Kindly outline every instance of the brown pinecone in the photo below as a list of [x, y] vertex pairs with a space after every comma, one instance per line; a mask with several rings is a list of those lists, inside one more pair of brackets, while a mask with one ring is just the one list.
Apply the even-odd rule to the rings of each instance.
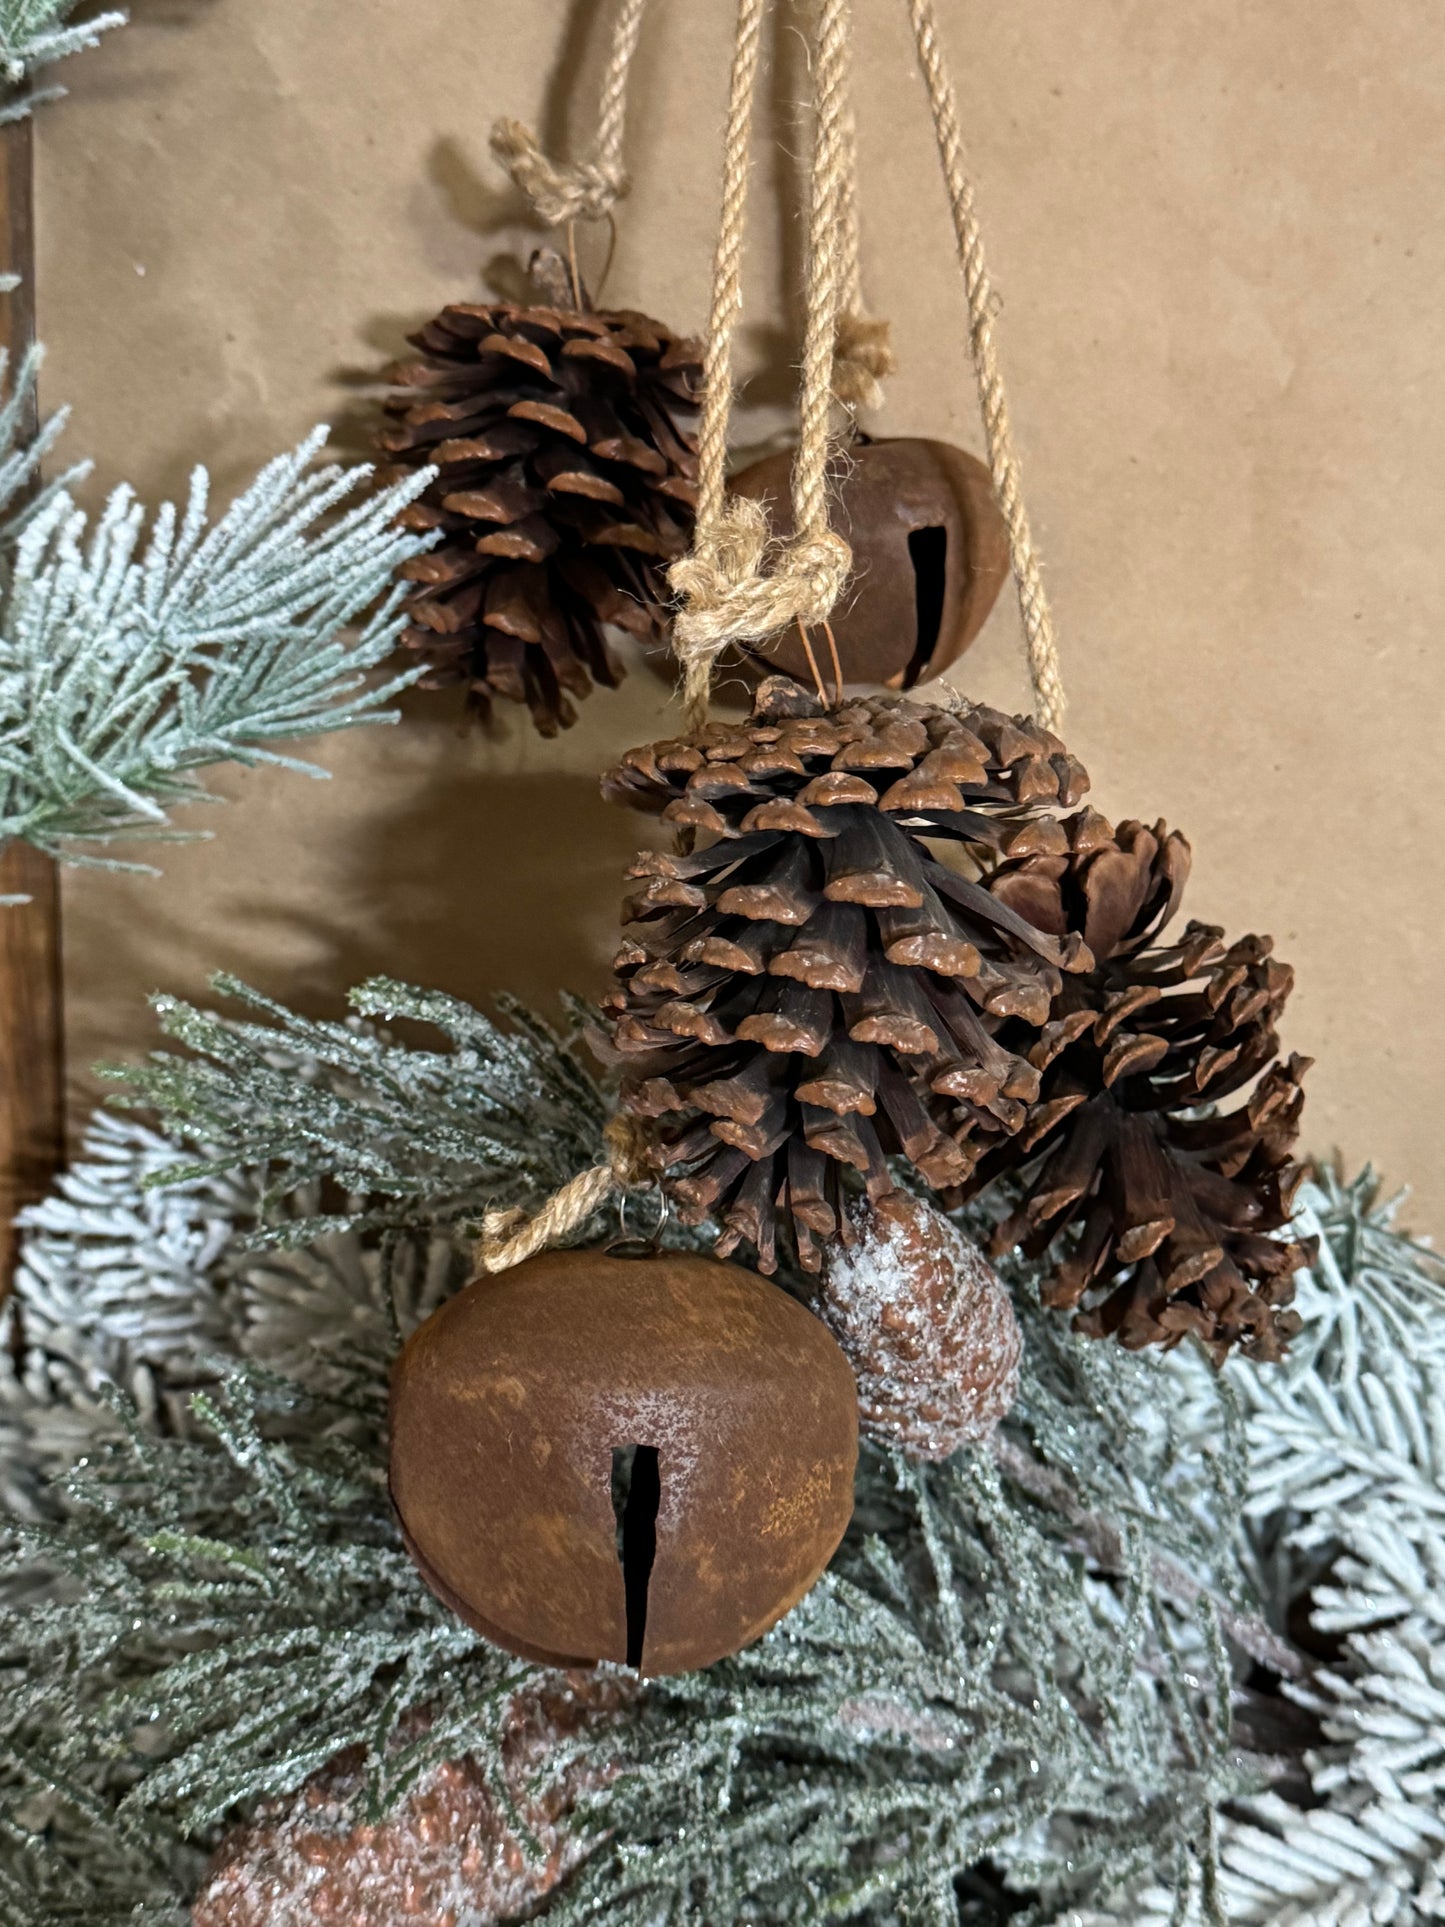
[[605, 1054], [623, 1066], [622, 1103], [637, 1117], [660, 1120], [659, 1160], [684, 1221], [720, 1220], [719, 1254], [751, 1241], [764, 1272], [776, 1268], [775, 1215], [790, 1220], [802, 1264], [818, 1269], [817, 1238], [850, 1237], [841, 1173], [856, 1171], [874, 1201], [892, 1191], [886, 1156], [906, 1155], [931, 1185], [961, 1185], [987, 1143], [1020, 1127], [1039, 1073], [993, 1041], [989, 1027], [1007, 1016], [1043, 1025], [1058, 992], [1060, 973], [1089, 963], [1079, 938], [1046, 936], [930, 852], [922, 838], [1017, 854], [1063, 841], [1044, 811], [1075, 800], [1088, 778], [1055, 737], [1030, 722], [962, 703], [955, 711], [894, 698], [854, 699], [829, 712], [798, 685], [777, 677], [761, 686], [752, 718], [632, 752], [604, 780], [604, 795], [659, 814], [701, 849], [639, 855], [630, 872], [643, 886], [624, 911], [634, 928], [616, 961], [618, 985], [605, 1001]]
[[1009, 1295], [980, 1252], [946, 1218], [921, 1200], [897, 1192], [862, 1211], [858, 1239], [849, 1249], [834, 1245], [827, 1257], [818, 1312], [853, 1365], [858, 1382], [860, 1422], [864, 1435], [901, 1449], [910, 1457], [934, 1462], [990, 1435], [1012, 1404], [1017, 1392], [1021, 1337]]
[[[1172, 945], [1160, 940], [1179, 904], [1189, 869], [1189, 846], [1179, 834], [1126, 821], [1116, 830], [1087, 808], [1066, 821], [1068, 852], [1010, 857], [986, 881], [991, 896], [1059, 940], [1081, 935], [1095, 959], [1094, 969], [1062, 980], [1051, 1019], [1038, 1039], [1005, 1024], [998, 1042], [1026, 1053], [1043, 1080], [1024, 1130], [978, 1165], [970, 1191], [1010, 1169], [1027, 1168], [1027, 1191], [1016, 1213], [997, 1229], [995, 1251], [1016, 1245], [1035, 1258], [1053, 1246], [1061, 1255], [1046, 1301], [1080, 1310], [1075, 1326], [1094, 1336], [1115, 1336], [1129, 1348], [1174, 1344], [1193, 1331], [1220, 1361], [1235, 1346], [1257, 1359], [1276, 1359], [1299, 1322], [1290, 1310], [1294, 1271], [1309, 1258], [1304, 1246], [1269, 1236], [1287, 1225], [1300, 1169], [1290, 1157], [1298, 1132], [1306, 1058], [1277, 1061], [1276, 1021], [1294, 982], [1291, 968], [1272, 959], [1270, 939], [1251, 935], [1226, 946], [1221, 930], [1191, 921]], [[1244, 1103], [1225, 1113], [1214, 1107], [1252, 1084]]]
[[552, 1753], [593, 1717], [613, 1715], [632, 1694], [626, 1683], [573, 1675], [517, 1699], [501, 1747], [501, 1769], [515, 1808], [508, 1812], [481, 1767], [470, 1758], [447, 1762], [431, 1771], [390, 1816], [378, 1823], [363, 1819], [361, 1765], [354, 1753], [338, 1757], [291, 1796], [266, 1801], [252, 1821], [228, 1834], [208, 1870], [191, 1912], [194, 1927], [308, 1927], [321, 1919], [358, 1927], [395, 1927], [399, 1921], [498, 1923], [529, 1917], [583, 1857], [589, 1838], [568, 1835], [565, 1819], [579, 1797], [608, 1775], [573, 1764], [547, 1772]]
[[667, 621], [666, 567], [689, 546], [696, 508], [696, 456], [691, 428], [701, 370], [700, 347], [640, 313], [578, 311], [505, 303], [452, 305], [410, 338], [422, 355], [388, 371], [401, 390], [385, 404], [395, 423], [380, 439], [393, 464], [380, 477], [387, 481], [425, 463], [441, 472], [401, 520], [411, 529], [443, 531], [437, 547], [401, 567], [414, 585], [404, 643], [424, 658], [429, 687], [466, 683], [472, 705], [489, 714], [494, 696], [527, 703], [538, 729], [548, 736], [576, 720], [571, 698], [586, 696], [594, 680], [615, 687], [622, 672], [603, 635], [610, 624], [648, 642], [661, 637]]

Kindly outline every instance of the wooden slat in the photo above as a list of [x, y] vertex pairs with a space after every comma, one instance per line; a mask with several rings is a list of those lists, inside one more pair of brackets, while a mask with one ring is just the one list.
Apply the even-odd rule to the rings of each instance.
[[[63, 1014], [59, 883], [55, 864], [26, 844], [13, 841], [0, 852], [0, 895], [29, 895], [29, 904], [0, 908], [0, 1292], [8, 1289], [17, 1250], [12, 1220], [20, 1207], [43, 1196], [63, 1161], [65, 1146]], [[0, 129], [0, 268], [23, 277], [20, 288], [0, 301], [0, 338], [16, 363], [35, 337], [35, 269], [32, 123], [27, 119]], [[34, 408], [24, 432], [35, 433]]]

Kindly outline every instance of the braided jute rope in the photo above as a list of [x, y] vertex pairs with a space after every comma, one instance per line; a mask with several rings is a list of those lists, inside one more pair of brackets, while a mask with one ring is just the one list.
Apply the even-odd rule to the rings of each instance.
[[545, 153], [533, 131], [517, 119], [499, 118], [489, 136], [492, 152], [530, 202], [537, 219], [549, 226], [560, 226], [577, 219], [604, 219], [630, 186], [623, 162], [628, 80], [639, 38], [647, 0], [621, 0], [601, 93], [596, 134], [589, 158], [573, 164], [556, 163]]
[[741, 274], [760, 39], [768, 0], [740, 0], [724, 150], [722, 207], [716, 252], [699, 437], [699, 511], [693, 552], [673, 565], [668, 578], [683, 602], [673, 630], [674, 649], [684, 668], [684, 697], [692, 726], [705, 722], [712, 669], [718, 655], [730, 641], [758, 642], [795, 623], [818, 624], [830, 614], [852, 566], [851, 549], [828, 524], [827, 477], [835, 351], [846, 253], [843, 243], [848, 53], [851, 23], [849, 0], [818, 0], [814, 74], [815, 107], [810, 189], [809, 258], [798, 448], [791, 476], [795, 534], [785, 545], [771, 539], [765, 511], [757, 502], [726, 496], [726, 464], [733, 393], [732, 346], [741, 303]]
[[553, 1194], [530, 1220], [517, 1209], [486, 1214], [472, 1255], [480, 1271], [494, 1274], [505, 1270], [562, 1241], [584, 1225], [613, 1194], [653, 1181], [647, 1138], [640, 1124], [623, 1112], [611, 1117], [603, 1132], [610, 1161], [582, 1171]]
[[933, 0], [906, 0], [914, 31], [919, 64], [928, 93], [938, 148], [949, 198], [968, 305], [970, 345], [977, 381], [988, 459], [1000, 508], [1006, 522], [1038, 720], [1055, 732], [1061, 724], [1065, 703], [1056, 637], [1024, 501], [1009, 409], [997, 355], [994, 328], [995, 298], [989, 275], [960, 133], [955, 92], [940, 44]]

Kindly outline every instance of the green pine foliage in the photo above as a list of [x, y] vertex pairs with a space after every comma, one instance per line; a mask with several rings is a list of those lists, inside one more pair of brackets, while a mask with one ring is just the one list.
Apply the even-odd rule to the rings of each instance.
[[[862, 1457], [854, 1525], [825, 1579], [765, 1640], [702, 1674], [651, 1684], [640, 1709], [577, 1740], [615, 1767], [576, 1819], [593, 1849], [546, 1911], [551, 1922], [681, 1923], [1217, 1921], [1346, 1925], [1388, 1893], [1395, 1927], [1429, 1919], [1440, 1888], [1440, 1470], [1444, 1285], [1433, 1259], [1397, 1235], [1363, 1184], [1310, 1190], [1323, 1247], [1302, 1295], [1309, 1333], [1280, 1370], [1131, 1356], [1079, 1340], [1037, 1306], [1030, 1267], [1010, 1271], [1027, 1345], [1019, 1402], [994, 1443], [925, 1470], [871, 1448]], [[315, 1025], [251, 995], [239, 1023], [163, 1000], [162, 1021], [190, 1055], [159, 1054], [134, 1075], [133, 1094], [166, 1113], [165, 1135], [129, 1119], [98, 1119], [79, 1164], [32, 1218], [0, 1383], [0, 1469], [15, 1517], [5, 1561], [5, 1663], [0, 1669], [0, 1922], [184, 1921], [186, 1900], [221, 1829], [346, 1745], [362, 1747], [378, 1813], [448, 1752], [493, 1765], [504, 1703], [534, 1671], [489, 1649], [433, 1603], [399, 1545], [384, 1492], [384, 1383], [399, 1340], [464, 1280], [473, 1221], [494, 1204], [533, 1204], [599, 1153], [606, 1100], [570, 1043], [516, 1009], [497, 1023], [457, 1002], [381, 981], [362, 988], [350, 1022]], [[1285, 1637], [1291, 1605], [1304, 1593], [1341, 1655], [1324, 1666]], [[385, 1029], [398, 1018], [435, 1026], [443, 1048], [420, 1049]], [[37, 1467], [71, 1468], [42, 1490]]]

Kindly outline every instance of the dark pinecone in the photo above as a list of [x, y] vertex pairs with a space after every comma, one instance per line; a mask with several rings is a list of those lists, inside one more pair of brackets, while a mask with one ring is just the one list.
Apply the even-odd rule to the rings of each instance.
[[830, 712], [796, 685], [778, 677], [764, 684], [747, 724], [711, 724], [698, 735], [633, 751], [604, 780], [604, 795], [659, 814], [702, 849], [640, 855], [629, 872], [644, 885], [624, 913], [635, 928], [617, 959], [618, 986], [605, 1001], [608, 1055], [623, 1066], [622, 1103], [638, 1117], [661, 1120], [659, 1157], [684, 1220], [719, 1219], [721, 1255], [749, 1241], [764, 1272], [775, 1268], [775, 1217], [790, 1219], [802, 1264], [817, 1269], [816, 1239], [851, 1238], [841, 1174], [856, 1171], [873, 1200], [893, 1191], [885, 1157], [903, 1154], [937, 1187], [964, 1183], [984, 1148], [1022, 1125], [1039, 1073], [989, 1035], [999, 1020], [1015, 1016], [1036, 1035], [1059, 993], [1060, 973], [1089, 963], [1079, 938], [1044, 935], [972, 880], [937, 861], [921, 839], [949, 839], [992, 855], [1062, 846], [1062, 834], [1043, 812], [1076, 799], [1088, 778], [1055, 737], [1030, 722], [964, 704], [954, 711], [893, 699], [855, 699]]
[[597, 681], [615, 687], [622, 672], [603, 635], [609, 624], [655, 642], [667, 624], [667, 568], [690, 544], [696, 504], [696, 449], [691, 431], [701, 370], [700, 347], [640, 313], [575, 311], [505, 303], [451, 306], [410, 338], [422, 356], [388, 371], [402, 391], [386, 403], [394, 424], [380, 441], [394, 463], [383, 480], [425, 463], [438, 465], [441, 474], [402, 518], [409, 527], [444, 531], [439, 546], [402, 567], [415, 586], [404, 642], [428, 664], [427, 686], [466, 683], [473, 705], [488, 714], [494, 696], [526, 703], [544, 735], [575, 721], [573, 703]]
[[[997, 1229], [995, 1251], [1016, 1245], [1035, 1258], [1053, 1246], [1063, 1255], [1045, 1296], [1054, 1306], [1078, 1307], [1077, 1328], [1130, 1346], [1173, 1345], [1193, 1331], [1221, 1360], [1233, 1346], [1258, 1359], [1276, 1359], [1299, 1322], [1290, 1310], [1294, 1272], [1310, 1256], [1303, 1246], [1268, 1235], [1287, 1225], [1300, 1167], [1293, 1163], [1307, 1058], [1278, 1063], [1277, 1019], [1292, 987], [1293, 972], [1271, 956], [1271, 939], [1249, 936], [1226, 946], [1221, 930], [1191, 921], [1172, 945], [1159, 940], [1179, 904], [1189, 869], [1189, 845], [1165, 826], [1126, 822], [1117, 830], [1089, 808], [1067, 820], [1068, 852], [1010, 856], [987, 881], [993, 898], [1059, 940], [1081, 935], [1095, 959], [1094, 969], [1061, 980], [1054, 1011], [1040, 1038], [1005, 1024], [998, 1045], [1025, 1053], [1043, 1078], [1024, 1130], [980, 1162], [968, 1189], [1025, 1165], [1029, 1186], [1018, 1211]], [[1246, 1102], [1223, 1114], [1213, 1107], [1252, 1084]]]

